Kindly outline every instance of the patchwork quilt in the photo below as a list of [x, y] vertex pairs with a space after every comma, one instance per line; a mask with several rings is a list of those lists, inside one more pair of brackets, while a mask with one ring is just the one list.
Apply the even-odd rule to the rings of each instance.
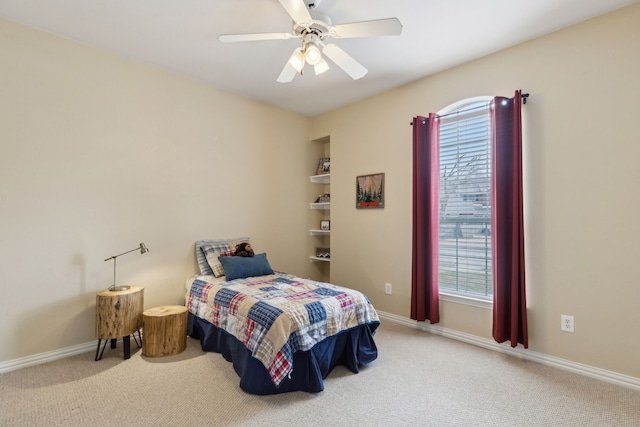
[[188, 280], [187, 308], [190, 313], [205, 320], [232, 335], [245, 345], [260, 362], [264, 365], [276, 386], [293, 371], [293, 352], [306, 351], [325, 338], [361, 325], [379, 322], [378, 315], [366, 296], [358, 291], [326, 283], [301, 278], [280, 272], [271, 275], [224, 281], [208, 276], [195, 276]]

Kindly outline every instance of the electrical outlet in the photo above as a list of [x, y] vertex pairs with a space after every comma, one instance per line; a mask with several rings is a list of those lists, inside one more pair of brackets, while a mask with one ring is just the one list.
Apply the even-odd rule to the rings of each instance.
[[390, 283], [385, 283], [385, 293], [389, 295], [393, 294], [392, 293], [392, 284]]
[[564, 331], [573, 333], [574, 331], [574, 316], [566, 315], [561, 315], [561, 330]]

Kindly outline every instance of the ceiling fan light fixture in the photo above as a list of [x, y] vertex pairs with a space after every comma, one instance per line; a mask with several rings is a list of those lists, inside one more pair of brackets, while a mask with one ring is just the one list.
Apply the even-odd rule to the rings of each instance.
[[301, 72], [304, 66], [305, 62], [305, 57], [303, 53], [301, 48], [297, 48], [293, 53], [289, 59], [288, 62], [292, 67], [296, 69], [297, 72]]
[[322, 57], [319, 49], [316, 44], [311, 42], [307, 42], [305, 46], [305, 59], [307, 63], [314, 66], [322, 61]]
[[327, 62], [322, 58], [321, 59], [314, 67], [315, 74], [318, 75], [323, 73], [329, 70], [329, 66]]

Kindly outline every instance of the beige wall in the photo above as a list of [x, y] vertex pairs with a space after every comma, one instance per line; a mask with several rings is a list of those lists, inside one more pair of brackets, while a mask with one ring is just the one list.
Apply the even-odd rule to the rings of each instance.
[[[524, 120], [527, 287], [530, 350], [640, 378], [640, 336], [637, 329], [640, 324], [640, 264], [637, 259], [640, 236], [638, 184], [640, 180], [640, 129], [638, 122], [640, 95], [640, 29], [640, 3], [407, 85], [312, 119], [312, 137], [330, 134], [332, 165], [332, 249], [331, 281], [363, 290], [379, 310], [406, 317], [410, 315], [411, 241], [411, 117], [437, 111], [460, 99], [483, 95], [512, 96], [516, 88], [532, 94], [523, 109]], [[442, 301], [441, 326], [485, 338], [491, 338], [491, 311]], [[386, 173], [386, 207], [382, 210], [357, 211], [354, 206], [355, 176], [379, 172]], [[560, 332], [560, 314], [575, 315], [575, 333]], [[393, 283], [393, 295], [384, 295], [384, 282]]]
[[112, 262], [102, 260], [146, 242], [149, 254], [132, 253], [118, 259], [118, 282], [145, 286], [145, 307], [182, 302], [185, 279], [196, 272], [193, 245], [197, 239], [251, 235], [256, 251], [266, 251], [273, 267], [305, 276], [312, 272], [307, 253], [296, 249], [309, 244], [307, 205], [314, 193], [308, 178], [315, 163], [308, 140], [310, 119], [228, 93], [147, 65], [0, 19], [0, 343], [0, 363], [93, 341], [95, 294], [112, 283]]
[[[638, 333], [640, 264], [635, 260], [640, 233], [636, 182], [640, 182], [638, 113], [640, 62], [639, 4], [464, 65], [309, 120], [137, 62], [4, 21], [0, 21], [0, 343], [0, 362], [93, 341], [95, 293], [111, 284], [112, 265], [102, 259], [145, 242], [151, 251], [148, 255], [130, 254], [118, 260], [118, 281], [145, 286], [145, 307], [182, 302], [184, 279], [196, 272], [192, 242], [201, 238], [250, 234], [258, 251], [266, 251], [274, 267], [308, 277], [318, 273], [307, 257], [314, 243], [307, 231], [317, 220], [305, 207], [318, 193], [308, 179], [320, 153], [308, 140], [330, 134], [332, 166], [331, 281], [365, 291], [379, 310], [409, 317], [411, 237], [411, 117], [439, 110], [457, 100], [480, 95], [511, 95], [518, 87], [532, 95], [524, 109], [528, 295], [531, 350], [640, 378]], [[491, 311], [442, 301], [442, 326], [490, 339]], [[381, 210], [355, 210], [355, 176], [375, 172], [386, 173], [386, 207]], [[570, 335], [559, 330], [560, 314], [575, 315], [576, 332]], [[384, 295], [384, 282], [393, 283], [393, 295]]]

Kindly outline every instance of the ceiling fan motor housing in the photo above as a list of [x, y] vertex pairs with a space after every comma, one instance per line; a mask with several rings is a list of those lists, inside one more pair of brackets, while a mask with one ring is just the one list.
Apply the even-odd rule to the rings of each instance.
[[325, 18], [328, 22], [316, 19], [313, 19], [309, 24], [304, 26], [294, 22], [293, 31], [296, 36], [302, 37], [309, 33], [316, 34], [321, 40], [325, 40], [330, 34], [329, 30], [331, 26], [329, 18]]
[[332, 23], [331, 19], [328, 16], [318, 12], [314, 9], [319, 5], [320, 0], [310, 1], [306, 0], [305, 3], [307, 4], [312, 21], [305, 23], [301, 23], [293, 22], [293, 31], [295, 35], [304, 38], [305, 35], [310, 33], [317, 35], [320, 40], [324, 40], [330, 36], [330, 30]]

